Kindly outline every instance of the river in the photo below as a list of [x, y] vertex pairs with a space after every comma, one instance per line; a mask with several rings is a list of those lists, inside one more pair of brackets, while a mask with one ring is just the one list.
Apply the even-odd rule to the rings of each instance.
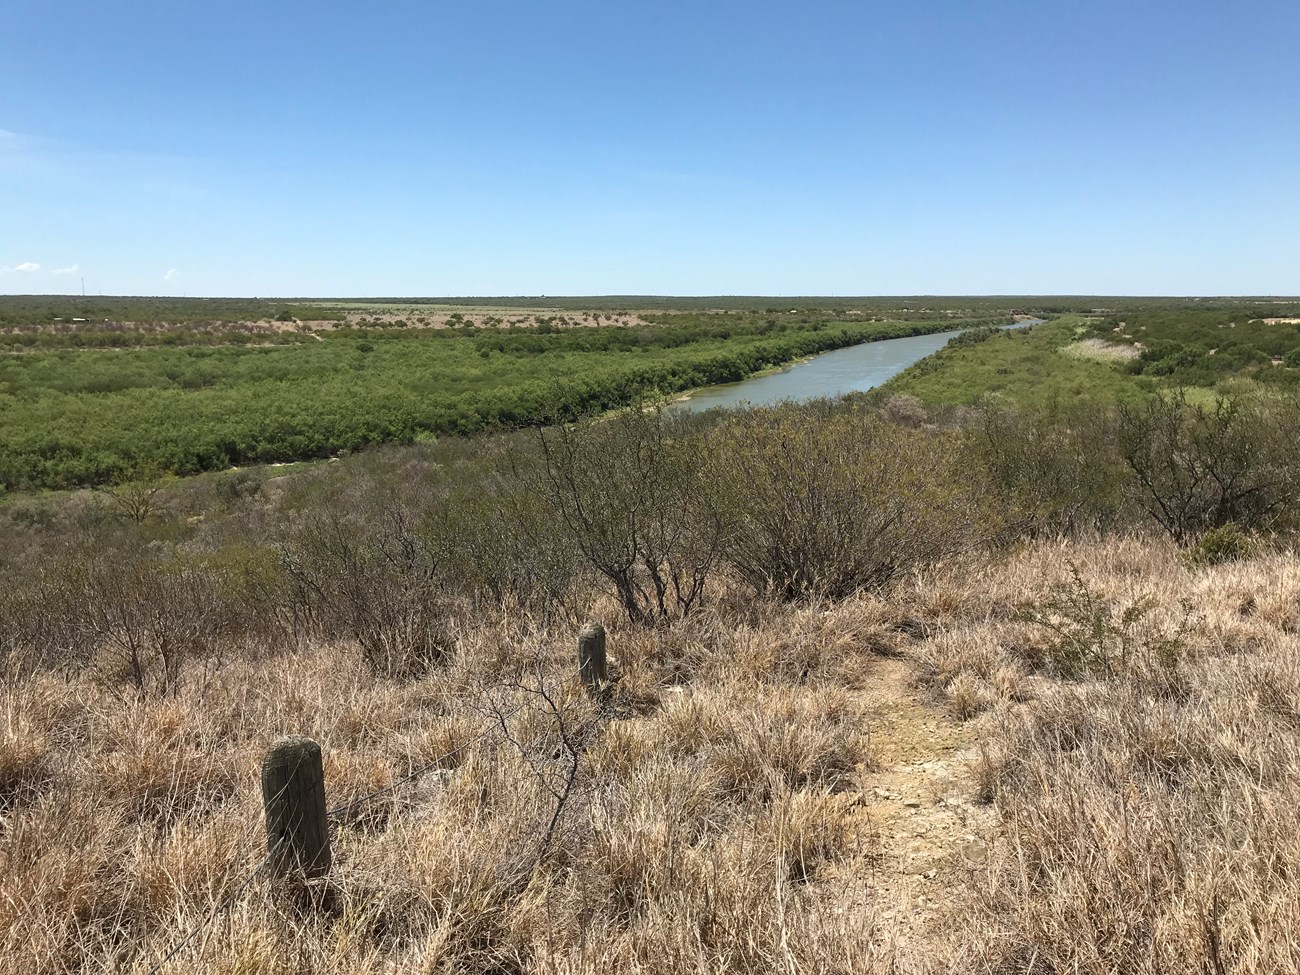
[[[719, 407], [734, 407], [742, 404], [764, 406], [787, 400], [798, 401], [864, 391], [877, 387], [916, 362], [936, 352], [961, 331], [957, 330], [869, 342], [825, 352], [774, 373], [737, 382], [703, 388], [674, 403], [672, 408], [696, 412]], [[1040, 318], [1012, 323], [1003, 328], [1018, 328], [1040, 323]]]

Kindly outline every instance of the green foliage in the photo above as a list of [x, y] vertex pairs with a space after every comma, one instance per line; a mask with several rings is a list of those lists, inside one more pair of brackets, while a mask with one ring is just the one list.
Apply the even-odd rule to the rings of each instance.
[[1131, 472], [1136, 498], [1155, 522], [1179, 544], [1188, 544], [1203, 532], [1233, 524], [1248, 532], [1262, 531], [1293, 517], [1291, 510], [1300, 494], [1300, 456], [1294, 439], [1300, 404], [1295, 398], [1241, 396], [1201, 406], [1182, 395], [1153, 398], [1141, 404], [1121, 406], [1118, 413], [1118, 443], [1121, 456]]
[[622, 328], [572, 328], [540, 334], [534, 329], [385, 331], [341, 328], [291, 346], [195, 348], [148, 347], [111, 352], [62, 350], [0, 357], [0, 404], [7, 418], [0, 440], [0, 484], [12, 489], [63, 488], [135, 478], [148, 467], [183, 475], [252, 464], [322, 458], [384, 442], [413, 442], [435, 435], [509, 429], [616, 408], [646, 397], [738, 379], [789, 359], [868, 340], [932, 331], [950, 323], [790, 322], [712, 315], [688, 317], [676, 324]]
[[1012, 330], [1000, 330], [980, 342], [962, 342], [958, 336], [943, 349], [900, 373], [880, 390], [880, 394], [909, 393], [927, 403], [942, 405], [972, 405], [988, 394], [998, 394], [1019, 403], [1041, 406], [1090, 399], [1120, 400], [1142, 394], [1152, 384], [1150, 378], [1130, 376], [1110, 364], [1063, 354], [1062, 349], [1076, 341], [1084, 320], [1076, 316], [1066, 316], [1050, 322]]
[[1194, 564], [1210, 566], [1246, 559], [1252, 555], [1256, 546], [1251, 536], [1244, 532], [1234, 523], [1230, 522], [1202, 533], [1192, 546], [1188, 556]]
[[1011, 537], [1050, 537], [1111, 528], [1124, 516], [1127, 471], [1114, 449], [1114, 413], [1091, 402], [1050, 403], [1041, 408], [1024, 409], [1003, 397], [989, 396], [979, 403], [969, 420], [965, 454], [972, 468], [986, 472], [992, 489], [1005, 503]]
[[1002, 332], [1001, 328], [995, 325], [967, 329], [951, 339], [947, 345], [958, 348], [970, 345], [976, 345], [989, 340]]
[[64, 326], [70, 331], [78, 327], [105, 325], [118, 328], [125, 324], [140, 327], [208, 326], [221, 323], [267, 320], [290, 321], [294, 319], [341, 320], [342, 314], [329, 308], [299, 301], [288, 303], [252, 298], [206, 298], [67, 296], [0, 296], [0, 330]]
[[1155, 604], [1148, 599], [1139, 599], [1122, 607], [1113, 605], [1088, 587], [1076, 566], [1071, 562], [1071, 579], [1053, 585], [1047, 600], [1021, 607], [1018, 618], [1041, 628], [1050, 635], [1045, 662], [1054, 675], [1067, 679], [1081, 679], [1089, 677], [1113, 677], [1126, 671], [1140, 646], [1153, 650], [1155, 658], [1168, 670], [1177, 666], [1192, 619], [1191, 605], [1183, 602], [1183, 618], [1172, 633], [1158, 631], [1145, 623]]
[[[1294, 323], [1300, 304], [1285, 302], [1233, 301], [1204, 302], [1174, 299], [1114, 299], [1119, 308], [1093, 309], [1091, 314], [1068, 314], [1048, 324], [987, 337], [973, 332], [954, 339], [944, 350], [897, 376], [886, 389], [911, 393], [930, 403], [971, 403], [987, 392], [1001, 392], [1021, 402], [1046, 402], [1084, 397], [1130, 401], [1161, 388], [1221, 388], [1225, 382], [1247, 380], [1272, 387], [1300, 388], [1300, 326]], [[1134, 357], [1118, 356], [1110, 363], [1065, 351], [1081, 339], [1103, 342], [1122, 353], [1131, 349]]]

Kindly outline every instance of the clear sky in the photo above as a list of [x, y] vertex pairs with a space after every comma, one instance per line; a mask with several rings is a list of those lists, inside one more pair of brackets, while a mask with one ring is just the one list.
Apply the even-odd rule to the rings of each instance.
[[1300, 3], [1295, 0], [901, 0], [874, 2], [476, 0], [360, 3], [23, 0], [0, 15], [0, 293], [87, 292], [190, 295], [887, 294], [943, 293], [1300, 294]]

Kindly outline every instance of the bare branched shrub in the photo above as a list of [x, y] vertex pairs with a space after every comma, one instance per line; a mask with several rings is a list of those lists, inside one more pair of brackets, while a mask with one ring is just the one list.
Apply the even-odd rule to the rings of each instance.
[[575, 585], [588, 582], [583, 573], [589, 574], [555, 510], [544, 499], [507, 474], [492, 472], [469, 486], [455, 489], [445, 501], [445, 516], [437, 523], [444, 536], [442, 548], [447, 552], [449, 583], [476, 599], [497, 606], [514, 604], [549, 615], [556, 614], [573, 620], [581, 616], [581, 608], [574, 600]]
[[166, 496], [163, 491], [174, 478], [166, 476], [156, 468], [133, 480], [123, 480], [118, 484], [97, 490], [96, 494], [110, 510], [136, 524], [141, 524], [158, 513]]
[[372, 491], [352, 493], [348, 510], [341, 500], [305, 513], [291, 530], [282, 550], [283, 568], [296, 585], [296, 598], [328, 631], [355, 638], [367, 660], [381, 671], [393, 674], [416, 674], [444, 655], [447, 639], [443, 617], [446, 593], [442, 571], [444, 554], [430, 542], [439, 536], [421, 524], [423, 513], [406, 499], [371, 485]]
[[735, 526], [726, 538], [726, 560], [758, 592], [788, 599], [815, 595], [834, 599], [862, 590], [880, 589], [923, 565], [972, 549], [987, 530], [991, 516], [975, 478], [958, 471], [955, 439], [940, 431], [904, 431], [864, 414], [811, 405], [742, 412], [712, 433], [710, 471], [734, 504]]
[[1125, 521], [1124, 490], [1126, 472], [1113, 444], [1113, 418], [1103, 407], [1089, 404], [1071, 406], [1055, 405], [1034, 411], [990, 395], [979, 404], [970, 423], [966, 454], [973, 468], [985, 472], [991, 486], [1008, 508], [1008, 528], [1017, 537], [1049, 537], [1110, 529]]
[[1184, 396], [1155, 397], [1140, 405], [1121, 406], [1119, 414], [1119, 439], [1122, 458], [1131, 471], [1136, 498], [1153, 520], [1179, 544], [1187, 544], [1204, 532], [1234, 523], [1247, 532], [1265, 530], [1295, 517], [1289, 509], [1300, 495], [1300, 471], [1295, 444], [1295, 404], [1286, 400], [1244, 397], [1218, 398], [1211, 407], [1189, 402]]
[[929, 419], [925, 406], [916, 396], [901, 393], [890, 396], [884, 403], [882, 407], [882, 415], [891, 422], [904, 427], [916, 428], [924, 425]]
[[643, 625], [686, 615], [701, 603], [707, 582], [718, 561], [727, 516], [714, 485], [703, 477], [704, 442], [694, 420], [669, 415], [658, 409], [632, 409], [610, 419], [552, 428], [540, 433], [541, 464], [537, 470], [524, 475], [562, 519], [568, 538], [598, 575], [613, 587], [629, 620]]
[[185, 660], [217, 652], [229, 619], [226, 606], [217, 598], [218, 584], [213, 573], [198, 560], [174, 556], [169, 558], [153, 550], [90, 551], [62, 562], [54, 573], [61, 597], [70, 608], [76, 637], [90, 654], [97, 670], [109, 681], [127, 681], [138, 690], [173, 690]]

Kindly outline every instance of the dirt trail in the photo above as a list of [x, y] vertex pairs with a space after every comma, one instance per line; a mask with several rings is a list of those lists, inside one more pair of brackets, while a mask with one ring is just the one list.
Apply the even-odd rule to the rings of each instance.
[[912, 686], [913, 667], [904, 659], [882, 659], [870, 675], [861, 696], [878, 770], [862, 773], [863, 810], [869, 842], [877, 854], [861, 898], [881, 929], [900, 947], [921, 938], [924, 927], [944, 910], [946, 897], [958, 896], [958, 877], [980, 866], [987, 852], [980, 838], [995, 815], [991, 808], [975, 804], [970, 762], [978, 754], [975, 730], [954, 720]]

